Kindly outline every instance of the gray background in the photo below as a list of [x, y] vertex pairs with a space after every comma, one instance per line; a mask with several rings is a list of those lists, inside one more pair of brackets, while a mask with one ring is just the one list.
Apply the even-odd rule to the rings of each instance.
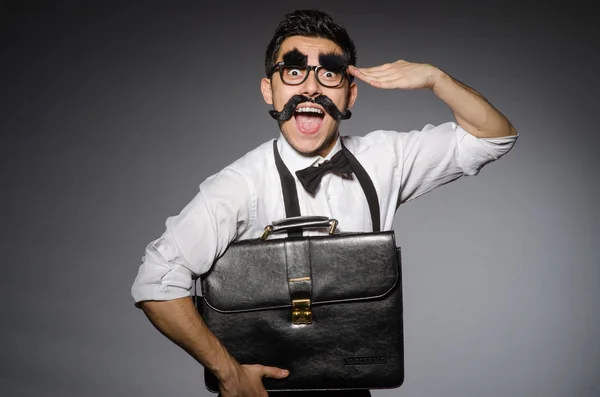
[[[398, 390], [372, 392], [376, 396], [600, 396], [600, 292], [600, 275], [597, 146], [598, 42], [591, 12], [571, 2], [539, 6], [502, 2], [398, 2], [394, 5], [374, 2], [273, 2], [267, 6], [245, 2], [165, 2], [160, 6], [143, 2], [97, 3], [55, 1], [50, 4], [30, 2], [2, 2], [0, 35], [2, 164], [2, 238], [0, 392], [1, 396], [206, 396], [200, 365], [156, 331], [131, 301], [130, 291], [145, 245], [163, 232], [165, 218], [178, 213], [196, 192], [199, 182], [278, 133], [259, 92], [264, 50], [279, 19], [294, 8], [320, 6], [347, 27], [358, 48], [360, 66], [372, 66], [400, 59], [434, 64], [478, 90], [509, 117], [522, 135], [513, 150], [498, 162], [487, 166], [477, 177], [460, 179], [400, 208], [394, 228], [404, 253], [406, 381]], [[448, 108], [428, 91], [384, 91], [361, 84], [353, 119], [343, 123], [343, 134], [360, 135], [375, 129], [411, 130], [452, 119]]]

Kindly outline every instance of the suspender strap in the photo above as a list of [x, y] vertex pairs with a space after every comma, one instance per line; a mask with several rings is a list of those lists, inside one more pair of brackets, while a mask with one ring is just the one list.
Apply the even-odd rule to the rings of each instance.
[[350, 163], [351, 167], [361, 186], [366, 197], [369, 207], [372, 220], [373, 231], [380, 231], [380, 211], [378, 197], [376, 190], [372, 181], [368, 174], [352, 153], [348, 149], [342, 142], [342, 149]]
[[[273, 149], [276, 165], [280, 178], [282, 189], [285, 209], [287, 218], [301, 216], [300, 208], [298, 199], [296, 186], [294, 178], [282, 160], [277, 149], [277, 140], [273, 140]], [[297, 231], [287, 231], [288, 237], [302, 237], [302, 230]]]
[[[351, 152], [342, 144], [342, 149], [345, 153], [366, 197], [372, 219], [373, 231], [380, 231], [380, 211], [377, 193], [373, 183], [371, 179], [366, 171]], [[273, 150], [276, 164], [280, 177], [286, 213], [286, 217], [292, 217], [301, 216], [295, 180], [290, 172], [283, 162], [277, 149], [277, 140], [273, 140]], [[288, 232], [288, 236], [302, 236], [302, 231], [296, 232]]]

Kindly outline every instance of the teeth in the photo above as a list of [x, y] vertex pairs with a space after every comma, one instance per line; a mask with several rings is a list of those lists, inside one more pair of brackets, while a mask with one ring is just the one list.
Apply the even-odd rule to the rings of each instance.
[[320, 109], [316, 108], [308, 107], [301, 107], [296, 110], [297, 113], [308, 113], [323, 114], [323, 113]]

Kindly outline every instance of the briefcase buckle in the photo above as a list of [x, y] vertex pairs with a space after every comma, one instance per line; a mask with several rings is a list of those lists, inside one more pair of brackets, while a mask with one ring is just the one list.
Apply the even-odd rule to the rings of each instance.
[[311, 299], [296, 299], [292, 301], [292, 324], [311, 324], [312, 322]]

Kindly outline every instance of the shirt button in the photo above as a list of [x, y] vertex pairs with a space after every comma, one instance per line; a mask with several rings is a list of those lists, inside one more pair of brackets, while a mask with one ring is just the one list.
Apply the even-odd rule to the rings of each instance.
[[331, 200], [331, 196], [328, 194], [327, 195], [327, 199], [330, 200]]

